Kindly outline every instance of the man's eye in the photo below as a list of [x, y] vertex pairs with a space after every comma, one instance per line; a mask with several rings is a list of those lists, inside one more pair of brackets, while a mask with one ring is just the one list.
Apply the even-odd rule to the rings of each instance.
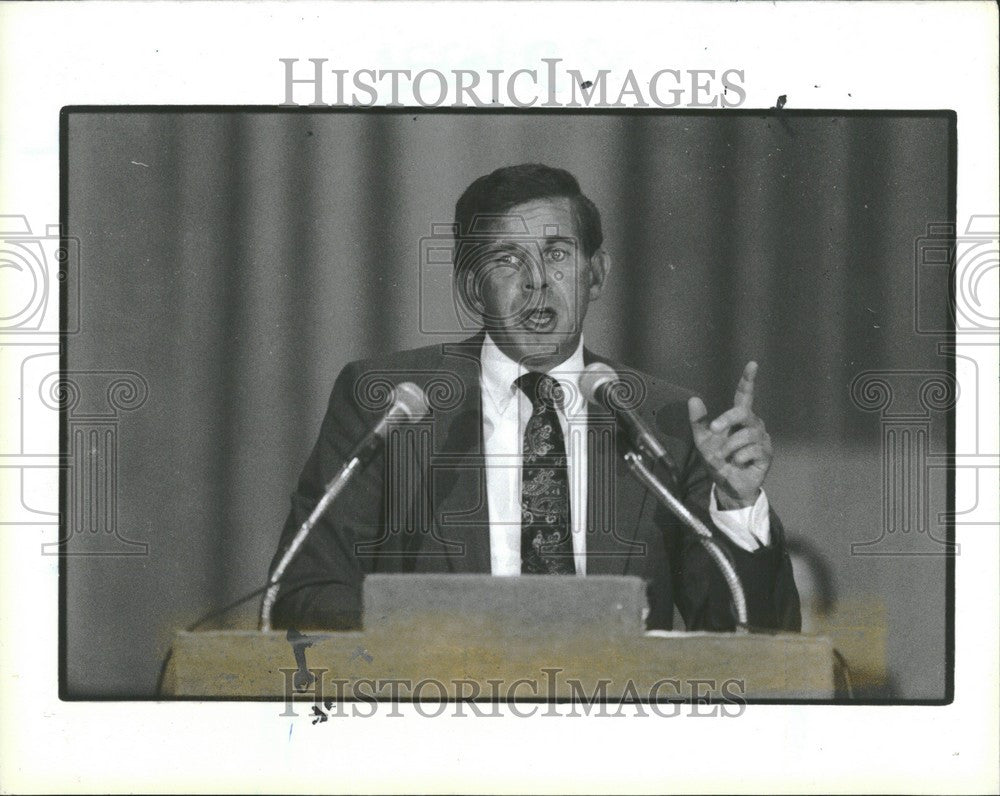
[[562, 249], [549, 249], [546, 253], [548, 259], [555, 262], [563, 262], [569, 257], [569, 253]]
[[499, 253], [494, 256], [493, 261], [499, 264], [517, 267], [521, 262], [519, 257], [515, 254], [507, 252], [509, 253]]

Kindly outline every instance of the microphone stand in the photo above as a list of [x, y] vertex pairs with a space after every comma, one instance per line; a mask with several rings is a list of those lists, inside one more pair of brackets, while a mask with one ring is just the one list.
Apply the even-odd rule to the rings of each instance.
[[259, 626], [262, 632], [271, 632], [271, 614], [279, 593], [281, 577], [316, 524], [344, 488], [355, 472], [373, 458], [386, 438], [394, 422], [414, 422], [430, 412], [424, 391], [412, 382], [403, 382], [395, 386], [396, 398], [392, 406], [369, 433], [352, 451], [348, 460], [337, 474], [327, 485], [323, 495], [291, 541], [269, 576], [267, 590], [261, 605]]
[[269, 577], [268, 586], [261, 606], [259, 626], [262, 632], [271, 632], [271, 614], [279, 593], [280, 581], [287, 567], [318, 521], [343, 489], [363, 459], [360, 455], [355, 455], [345, 464], [337, 475], [331, 480], [322, 497], [298, 531]]
[[716, 542], [711, 531], [678, 499], [673, 495], [645, 464], [639, 454], [630, 450], [623, 457], [635, 477], [655, 495], [657, 499], [695, 533], [699, 541], [722, 572], [730, 593], [737, 617], [736, 633], [747, 633], [747, 610], [745, 593], [737, 573], [731, 562]]

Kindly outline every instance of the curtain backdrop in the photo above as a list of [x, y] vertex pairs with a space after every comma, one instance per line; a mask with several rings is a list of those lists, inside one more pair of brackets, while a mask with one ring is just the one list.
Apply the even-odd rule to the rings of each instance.
[[[743, 364], [752, 357], [761, 363], [756, 405], [775, 441], [777, 460], [766, 487], [793, 534], [827, 567], [835, 594], [882, 604], [888, 618], [887, 653], [898, 694], [915, 697], [940, 696], [944, 662], [944, 559], [939, 557], [862, 557], [851, 554], [851, 543], [877, 538], [881, 522], [879, 417], [852, 404], [849, 384], [859, 372], [876, 369], [943, 370], [936, 339], [914, 335], [914, 246], [927, 224], [949, 219], [949, 122], [944, 116], [711, 114], [547, 114], [171, 112], [73, 112], [68, 120], [67, 229], [81, 244], [81, 332], [66, 338], [67, 370], [139, 373], [149, 392], [141, 407], [117, 415], [113, 515], [121, 537], [148, 545], [146, 555], [73, 556], [66, 560], [67, 683], [71, 696], [149, 696], [173, 630], [263, 583], [297, 475], [315, 439], [333, 380], [347, 361], [381, 352], [459, 338], [446, 267], [425, 261], [420, 242], [451, 221], [455, 199], [474, 178], [503, 165], [533, 160], [570, 169], [600, 209], [613, 266], [607, 291], [591, 309], [585, 333], [590, 348], [700, 392], [713, 410], [727, 408]], [[252, 626], [256, 601], [230, 617], [229, 625]], [[86, 551], [87, 539], [74, 536], [69, 551]], [[938, 305], [942, 319], [947, 296], [941, 282]]]

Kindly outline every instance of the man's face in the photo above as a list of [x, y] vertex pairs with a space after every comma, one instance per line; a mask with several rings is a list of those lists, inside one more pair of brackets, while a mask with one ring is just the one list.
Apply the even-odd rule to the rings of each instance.
[[600, 295], [609, 265], [607, 254], [600, 250], [588, 259], [583, 253], [570, 198], [550, 198], [530, 201], [514, 207], [501, 217], [490, 220], [488, 236], [483, 246], [477, 247], [469, 284], [463, 286], [472, 304], [480, 311], [486, 327], [500, 349], [513, 359], [532, 369], [545, 369], [561, 362], [576, 349], [589, 303]]

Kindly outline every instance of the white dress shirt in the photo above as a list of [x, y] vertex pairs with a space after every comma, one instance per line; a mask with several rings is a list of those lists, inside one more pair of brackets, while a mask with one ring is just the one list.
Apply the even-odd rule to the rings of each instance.
[[[487, 333], [481, 351], [481, 386], [492, 575], [519, 575], [521, 570], [521, 484], [523, 432], [532, 412], [532, 403], [514, 382], [528, 370], [504, 354]], [[565, 405], [556, 409], [566, 442], [573, 549], [577, 575], [586, 575], [587, 437], [587, 403], [581, 395], [578, 382], [584, 367], [582, 338], [570, 358], [549, 370], [549, 375], [564, 385]], [[709, 505], [711, 519], [735, 544], [750, 552], [770, 542], [769, 504], [762, 490], [754, 506], [722, 512], [718, 507], [713, 485]]]

